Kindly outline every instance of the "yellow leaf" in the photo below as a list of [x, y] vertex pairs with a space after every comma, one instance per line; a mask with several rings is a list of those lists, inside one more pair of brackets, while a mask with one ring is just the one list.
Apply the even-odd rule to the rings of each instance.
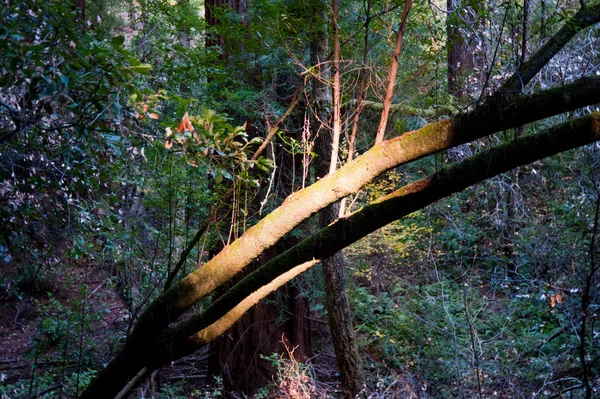
[[166, 149], [170, 149], [172, 146], [173, 145], [171, 140], [167, 140], [165, 143], [165, 147]]
[[183, 117], [178, 127], [178, 132], [180, 133], [184, 131], [182, 130], [185, 130], [189, 121], [188, 113], [186, 112]]
[[166, 136], [167, 138], [171, 136], [172, 135], [172, 131], [170, 127], [168, 127], [164, 130], [166, 130]]
[[152, 119], [157, 119], [159, 118], [158, 114], [154, 113], [148, 113], [148, 117]]

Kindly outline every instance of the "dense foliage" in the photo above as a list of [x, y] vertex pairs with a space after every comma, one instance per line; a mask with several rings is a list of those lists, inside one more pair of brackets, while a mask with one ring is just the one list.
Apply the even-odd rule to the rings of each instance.
[[[2, 1], [0, 12], [0, 289], [0, 397], [78, 397], [101, 367], [121, 349], [140, 313], [164, 290], [227, 246], [294, 192], [315, 182], [315, 127], [324, 104], [312, 101], [320, 82], [328, 87], [332, 80], [310, 62], [316, 38], [330, 32], [331, 4], [301, 0], [234, 1], [209, 9], [201, 1]], [[588, 397], [586, 391], [600, 392], [600, 357], [598, 236], [600, 199], [600, 146], [591, 145], [498, 176], [390, 224], [345, 250], [348, 290], [358, 342], [367, 372], [366, 396], [373, 397]], [[415, 1], [409, 13], [386, 138], [395, 137], [478, 103], [556, 33], [581, 5], [564, 0], [488, 1]], [[370, 149], [374, 142], [404, 1], [365, 0], [343, 3], [338, 20], [342, 44], [340, 57], [343, 132], [338, 158], [342, 164]], [[338, 397], [340, 392], [326, 324], [322, 275], [313, 269], [293, 285], [309, 301], [314, 357], [298, 360], [284, 339], [285, 354], [254, 353], [275, 375], [254, 397]], [[391, 191], [486, 149], [593, 111], [588, 107], [465, 144], [387, 172], [346, 201], [346, 212], [354, 211]], [[131, 397], [218, 397], [227, 394], [222, 378], [207, 366], [209, 354], [202, 352], [151, 375]], [[522, 91], [528, 93], [600, 74], [598, 26], [580, 32]], [[266, 300], [279, 306], [275, 322], [284, 326], [294, 315], [284, 290]], [[285, 237], [293, 244], [315, 231], [319, 223], [311, 219]], [[451, 46], [461, 47], [470, 60], [449, 66]], [[448, 83], [453, 69], [461, 90], [452, 92]], [[193, 311], [198, 313], [213, 300], [206, 297]], [[204, 19], [208, 9], [219, 23]]]

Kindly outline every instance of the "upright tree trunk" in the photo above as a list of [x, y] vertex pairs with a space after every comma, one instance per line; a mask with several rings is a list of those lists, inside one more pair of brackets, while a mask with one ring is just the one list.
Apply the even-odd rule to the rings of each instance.
[[399, 64], [399, 59], [402, 49], [403, 40], [408, 16], [412, 4], [412, 0], [405, 0], [402, 17], [396, 37], [395, 45], [388, 72], [386, 91], [383, 103], [383, 108], [380, 121], [376, 135], [375, 144], [382, 142], [384, 138], [394, 93], [394, 89], [396, 84], [396, 80]]
[[[313, 99], [317, 110], [316, 137], [315, 149], [317, 154], [316, 173], [319, 179], [336, 170], [339, 137], [341, 128], [340, 106], [339, 47], [339, 37], [337, 21], [338, 0], [333, 0], [333, 13], [334, 49], [332, 62], [334, 89], [333, 97], [329, 86], [323, 82], [330, 81], [331, 71], [327, 64], [327, 57], [329, 53], [328, 39], [325, 28], [326, 17], [324, 15], [311, 44], [311, 63], [318, 69], [319, 79], [313, 79]], [[343, 253], [339, 252], [334, 255], [321, 261], [324, 274], [327, 312], [333, 343], [345, 398], [355, 397], [362, 389], [364, 384], [364, 374], [362, 368], [362, 361], [356, 343], [351, 314], [345, 290]], [[319, 226], [325, 227], [338, 218], [339, 206], [337, 202], [319, 212]], [[317, 0], [321, 9], [327, 9], [323, 2]], [[332, 128], [328, 127], [331, 122]]]
[[480, 11], [484, 9], [485, 5], [482, 0], [447, 0], [447, 23], [446, 27], [448, 40], [447, 49], [448, 84], [448, 93], [459, 97], [463, 97], [467, 95], [468, 91], [464, 77], [468, 73], [471, 77], [475, 77], [479, 83], [484, 83], [486, 74], [485, 67], [486, 62], [484, 48], [478, 49], [475, 40], [476, 34], [464, 34], [463, 32], [468, 29], [473, 32], [481, 28], [481, 24], [479, 16]]
[[[354, 154], [356, 145], [356, 140], [359, 124], [360, 116], [364, 107], [363, 101], [365, 100], [367, 88], [367, 75], [366, 71], [369, 48], [369, 39], [371, 15], [371, 11], [373, 0], [367, 0], [364, 28], [364, 34], [363, 55], [362, 66], [359, 72], [358, 83], [359, 88], [356, 97], [356, 106], [353, 118], [351, 133], [349, 137], [347, 137], [348, 151], [346, 162], [347, 163], [351, 162], [354, 158]], [[343, 198], [340, 202], [339, 217], [345, 214], [347, 198]]]

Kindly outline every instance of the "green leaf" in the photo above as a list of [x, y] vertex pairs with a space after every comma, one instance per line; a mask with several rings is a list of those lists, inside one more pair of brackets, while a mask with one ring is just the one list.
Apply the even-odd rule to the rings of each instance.
[[223, 169], [222, 169], [219, 171], [221, 175], [225, 178], [229, 179], [229, 180], [233, 179], [233, 176], [227, 170]]
[[141, 64], [134, 66], [133, 65], [125, 68], [125, 69], [138, 73], [143, 74], [147, 74], [152, 70], [152, 66], [150, 64], [144, 63], [146, 64]]
[[119, 35], [112, 38], [112, 46], [116, 48], [119, 47], [120, 47], [124, 44], [125, 38], [123, 35]]

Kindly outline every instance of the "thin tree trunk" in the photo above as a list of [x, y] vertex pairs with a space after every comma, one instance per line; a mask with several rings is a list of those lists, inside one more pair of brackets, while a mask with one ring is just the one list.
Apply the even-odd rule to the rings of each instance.
[[547, 0], [541, 0], [541, 11], [540, 32], [540, 37], [542, 41], [547, 38], [546, 29], [547, 19], [547, 15], [546, 4]]
[[399, 64], [399, 57], [401, 53], [403, 41], [408, 15], [412, 4], [412, 0], [405, 0], [404, 5], [401, 22], [397, 33], [394, 50], [389, 68], [386, 91], [383, 103], [383, 109], [375, 140], [375, 145], [383, 141], [389, 117], [390, 108], [393, 98]]
[[[367, 78], [366, 69], [368, 57], [369, 43], [369, 31], [371, 16], [370, 14], [373, 0], [367, 0], [367, 4], [366, 11], [364, 29], [364, 37], [363, 58], [362, 67], [359, 72], [359, 88], [356, 100], [356, 108], [353, 118], [351, 134], [347, 139], [348, 145], [348, 152], [346, 162], [347, 164], [353, 160], [356, 144], [356, 140], [360, 116], [364, 107], [363, 101], [365, 100], [367, 87]], [[345, 214], [347, 198], [343, 198], [340, 203], [339, 212], [339, 218]]]
[[332, 132], [331, 153], [329, 167], [329, 174], [334, 173], [337, 168], [337, 163], [339, 148], [339, 144], [341, 129], [341, 106], [340, 102], [341, 96], [341, 85], [339, 65], [340, 59], [340, 45], [338, 20], [339, 6], [339, 0], [332, 0], [332, 22], [334, 42], [333, 58], [332, 62], [333, 72], [333, 111]]
[[533, 1], [531, 0], [524, 0], [523, 9], [522, 33], [521, 52], [519, 67], [525, 62], [528, 50], [528, 44], [530, 31], [532, 11]]
[[[579, 336], [579, 358], [582, 370], [583, 384], [585, 391], [586, 399], [592, 399], [594, 387], [594, 380], [590, 385], [590, 370], [595, 361], [585, 359], [588, 355], [586, 347], [587, 335], [587, 323], [590, 317], [589, 308], [593, 298], [592, 293], [595, 274], [598, 270], [598, 266], [595, 255], [597, 251], [596, 245], [598, 236], [598, 226], [600, 215], [600, 192], [598, 189], [598, 181], [593, 181], [596, 197], [595, 211], [589, 250], [590, 270], [586, 277], [583, 289], [581, 303], [581, 318]], [[592, 334], [594, 329], [592, 321]]]

